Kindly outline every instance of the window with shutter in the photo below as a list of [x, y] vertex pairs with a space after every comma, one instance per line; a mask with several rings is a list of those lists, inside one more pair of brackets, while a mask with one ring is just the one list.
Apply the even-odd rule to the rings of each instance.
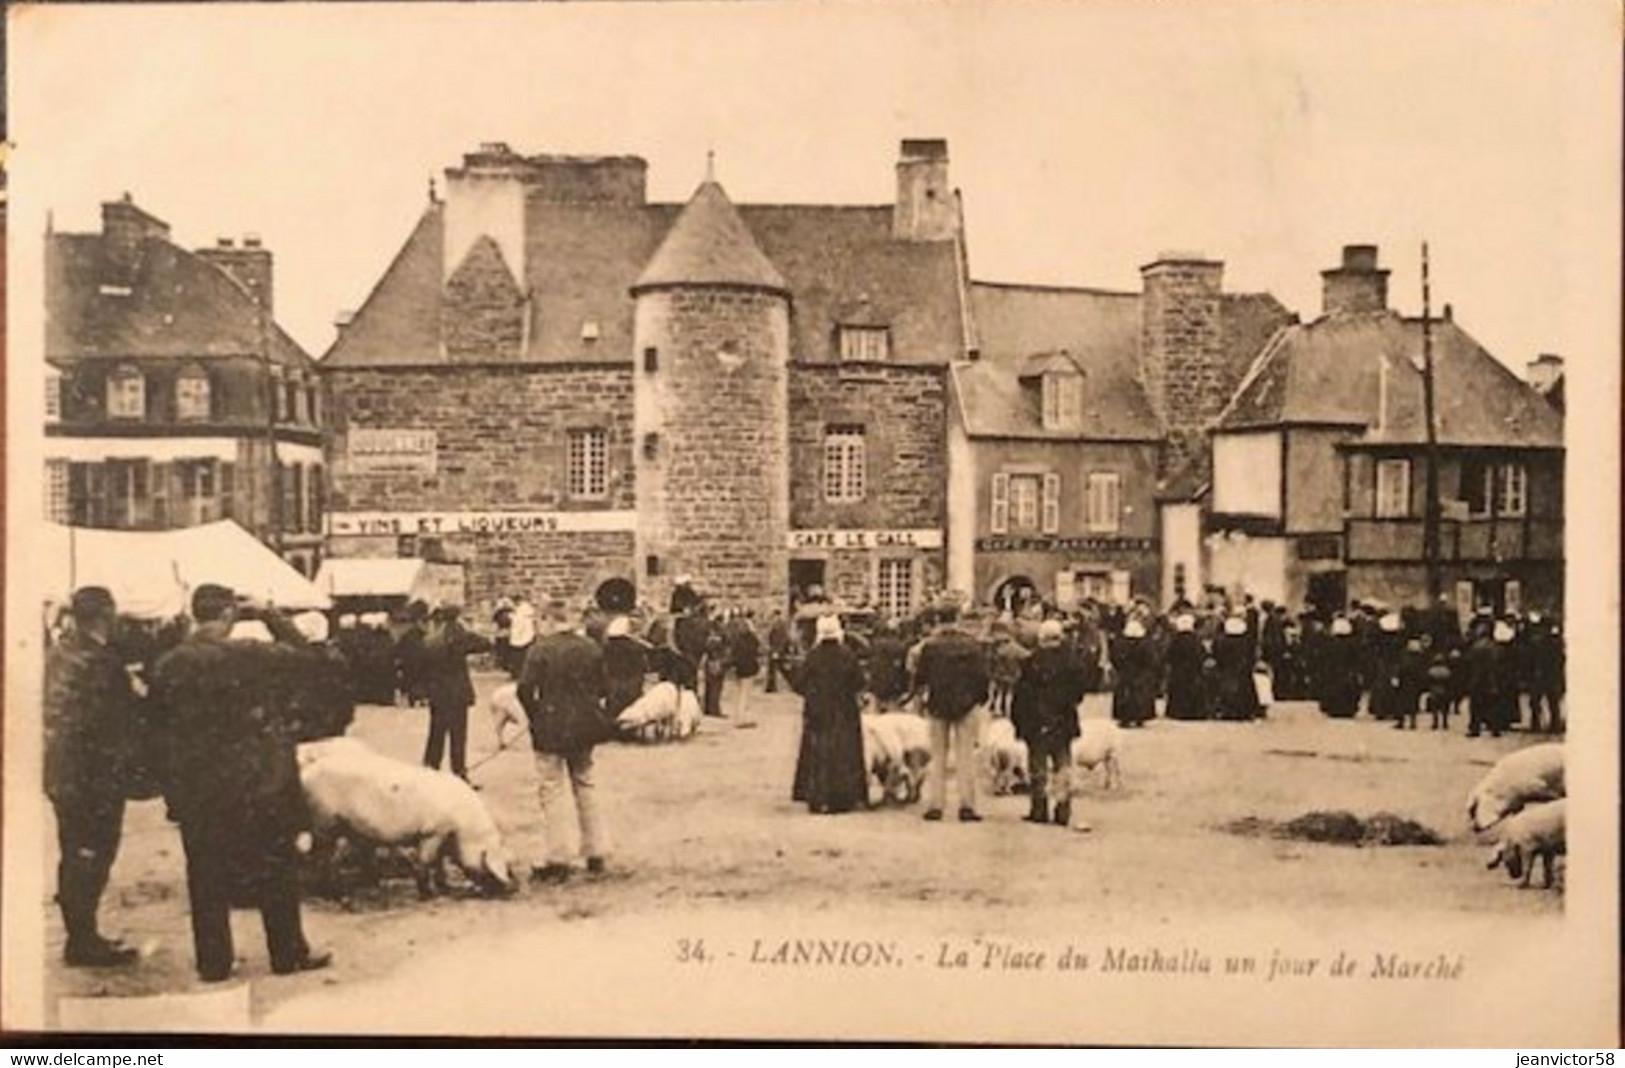
[[1055, 534], [1059, 533], [1060, 493], [1060, 475], [1056, 473], [1044, 474], [1041, 525], [1041, 531], [1045, 534]]
[[1410, 515], [1410, 462], [1406, 459], [1387, 459], [1376, 462], [1376, 514], [1378, 518], [1402, 518]]
[[1527, 469], [1523, 463], [1507, 463], [1499, 466], [1497, 476], [1496, 510], [1499, 515], [1517, 518], [1523, 517], [1527, 511]]
[[1001, 472], [992, 476], [992, 506], [990, 527], [993, 534], [1004, 534], [1008, 532], [1009, 518], [1009, 475]]
[[1086, 528], [1094, 533], [1116, 533], [1120, 527], [1120, 476], [1115, 472], [1093, 472], [1088, 475], [1086, 486]]

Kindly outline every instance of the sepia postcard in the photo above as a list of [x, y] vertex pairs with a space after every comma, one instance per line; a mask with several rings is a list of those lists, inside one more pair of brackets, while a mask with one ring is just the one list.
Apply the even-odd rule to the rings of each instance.
[[10, 5], [4, 182], [6, 406], [5, 707], [0, 1027], [9, 1032], [1242, 1046], [1613, 1047], [1619, 1042], [1618, 868], [1621, 57], [1614, 5], [1459, 2], [699, 2]]

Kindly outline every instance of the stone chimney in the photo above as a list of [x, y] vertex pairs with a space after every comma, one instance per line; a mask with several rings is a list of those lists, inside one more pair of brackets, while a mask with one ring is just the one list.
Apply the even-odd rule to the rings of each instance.
[[136, 269], [140, 261], [142, 243], [148, 239], [167, 241], [170, 236], [170, 225], [134, 205], [131, 194], [126, 192], [120, 200], [102, 203], [102, 240], [108, 263], [116, 276], [107, 280], [112, 283], [127, 286], [133, 283]]
[[1564, 372], [1564, 359], [1560, 355], [1544, 352], [1528, 363], [1526, 377], [1529, 384], [1540, 393], [1546, 394], [1562, 379]]
[[488, 236], [501, 254], [502, 260], [516, 283], [525, 278], [525, 178], [529, 169], [526, 159], [502, 142], [485, 142], [476, 151], [465, 154], [462, 167], [446, 169], [442, 281], [448, 280], [464, 261], [479, 238]]
[[1194, 253], [1167, 252], [1142, 268], [1140, 375], [1150, 405], [1167, 433], [1169, 446], [1164, 455], [1164, 470], [1173, 470], [1201, 451], [1203, 431], [1218, 417], [1226, 402], [1223, 350], [1222, 288], [1223, 264]]
[[892, 230], [894, 239], [906, 241], [944, 241], [953, 239], [957, 232], [959, 215], [955, 197], [949, 182], [947, 141], [942, 139], [906, 139], [901, 142], [900, 157], [896, 167], [897, 189]]
[[220, 237], [215, 246], [198, 249], [197, 255], [234, 278], [250, 295], [255, 301], [269, 312], [274, 312], [273, 295], [273, 258], [271, 252], [264, 248], [258, 234], [249, 234], [244, 236], [240, 246], [230, 237]]
[[1327, 315], [1342, 313], [1378, 312], [1386, 310], [1389, 271], [1378, 267], [1378, 247], [1374, 245], [1344, 245], [1341, 267], [1323, 271], [1323, 313]]

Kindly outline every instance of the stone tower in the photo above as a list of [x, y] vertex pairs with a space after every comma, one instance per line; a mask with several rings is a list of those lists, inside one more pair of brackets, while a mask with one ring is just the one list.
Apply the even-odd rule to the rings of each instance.
[[763, 253], [719, 184], [708, 179], [697, 190], [634, 285], [634, 415], [637, 499], [640, 517], [637, 539], [640, 596], [663, 611], [676, 577], [687, 574], [701, 591], [724, 602], [764, 611], [781, 603], [787, 589], [789, 293], [783, 277]]

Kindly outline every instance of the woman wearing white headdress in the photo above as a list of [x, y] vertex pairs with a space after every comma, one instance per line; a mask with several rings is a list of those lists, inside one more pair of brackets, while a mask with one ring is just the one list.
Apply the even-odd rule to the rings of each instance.
[[814, 814], [846, 813], [867, 803], [867, 778], [864, 764], [859, 699], [865, 685], [864, 673], [855, 653], [847, 647], [839, 617], [832, 613], [817, 618], [814, 647], [808, 652], [793, 681], [804, 699], [803, 729], [792, 794], [794, 800], [805, 802]]

